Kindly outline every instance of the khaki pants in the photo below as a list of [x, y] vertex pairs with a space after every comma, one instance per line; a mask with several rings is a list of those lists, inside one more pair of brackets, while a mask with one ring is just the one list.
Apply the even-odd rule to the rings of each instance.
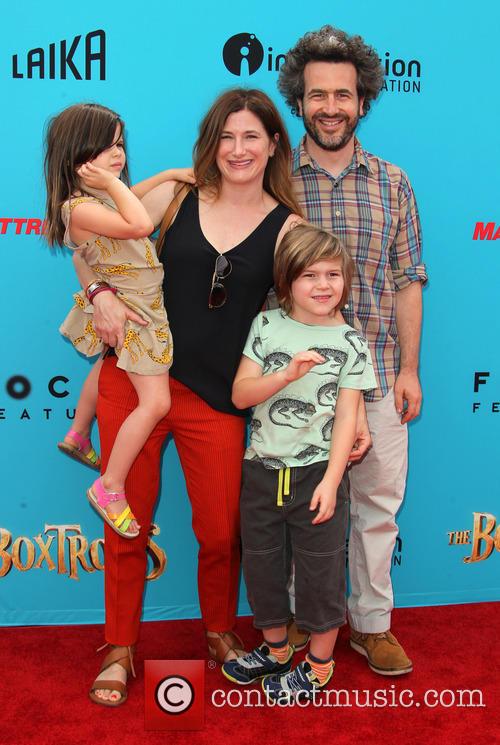
[[392, 555], [398, 531], [395, 517], [402, 503], [405, 489], [408, 459], [407, 454], [408, 441], [407, 426], [401, 424], [394, 405], [394, 393], [392, 389], [382, 400], [366, 403], [369, 427], [374, 445], [361, 463], [353, 465], [349, 472], [351, 505], [350, 511], [349, 564], [351, 592], [348, 602], [349, 622], [354, 629], [363, 633], [376, 633], [388, 630], [391, 624], [391, 612], [393, 608], [393, 594], [390, 574]]

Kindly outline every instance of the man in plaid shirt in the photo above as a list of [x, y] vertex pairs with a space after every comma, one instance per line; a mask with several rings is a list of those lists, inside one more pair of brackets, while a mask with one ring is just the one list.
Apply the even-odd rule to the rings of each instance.
[[418, 376], [418, 364], [422, 308], [422, 286], [428, 278], [421, 257], [421, 233], [416, 203], [410, 183], [401, 169], [365, 151], [354, 135], [359, 119], [366, 115], [383, 84], [383, 70], [377, 53], [358, 36], [352, 36], [328, 26], [305, 35], [288, 53], [277, 83], [292, 111], [302, 118], [307, 133], [294, 152], [292, 168], [295, 193], [307, 219], [341, 237], [357, 265], [349, 305], [343, 313], [347, 322], [361, 329], [367, 338], [379, 387], [365, 395], [366, 415], [360, 409], [357, 444], [351, 459], [354, 464], [350, 471], [351, 523], [349, 554], [351, 593], [348, 604], [352, 647], [366, 657], [372, 670], [388, 676], [410, 672], [413, 664], [390, 631], [393, 596], [390, 574], [392, 554], [398, 530], [395, 517], [404, 497], [407, 468], [407, 422], [419, 415], [422, 395]]

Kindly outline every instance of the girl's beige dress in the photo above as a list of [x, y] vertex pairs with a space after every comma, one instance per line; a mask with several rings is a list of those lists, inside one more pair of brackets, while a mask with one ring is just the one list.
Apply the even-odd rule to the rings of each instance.
[[[105, 280], [117, 289], [117, 296], [132, 309], [148, 321], [148, 326], [141, 326], [131, 321], [126, 321], [124, 345], [115, 351], [118, 357], [117, 366], [127, 371], [144, 375], [164, 374], [172, 364], [173, 344], [163, 300], [163, 267], [158, 259], [154, 245], [148, 238], [120, 240], [97, 235], [77, 246], [70, 240], [69, 227], [72, 209], [83, 202], [98, 203], [112, 210], [117, 210], [113, 201], [106, 192], [89, 190], [90, 196], [75, 197], [62, 205], [62, 216], [66, 229], [64, 244], [71, 249], [84, 251], [86, 260], [99, 279]], [[84, 292], [80, 291], [74, 295], [75, 304], [61, 326], [60, 332], [69, 339], [78, 351], [89, 357], [102, 353], [106, 347], [96, 334], [93, 323], [93, 306], [88, 301]]]

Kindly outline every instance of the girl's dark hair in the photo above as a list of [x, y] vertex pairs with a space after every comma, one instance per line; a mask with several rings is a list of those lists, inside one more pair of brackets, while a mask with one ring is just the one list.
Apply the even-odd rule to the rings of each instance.
[[[49, 245], [62, 244], [65, 231], [65, 227], [61, 217], [61, 205], [74, 194], [83, 191], [76, 169], [85, 162], [92, 160], [116, 141], [115, 132], [118, 124], [120, 130], [119, 137], [124, 138], [124, 123], [116, 112], [95, 103], [84, 103], [71, 106], [50, 120], [46, 131], [44, 170], [46, 189], [45, 237]], [[127, 164], [121, 174], [122, 180], [128, 185], [129, 181]]]
[[216, 163], [216, 157], [222, 133], [227, 119], [231, 114], [247, 109], [260, 120], [270, 139], [275, 140], [275, 135], [278, 135], [274, 156], [268, 160], [264, 175], [264, 189], [279, 202], [301, 216], [301, 210], [293, 193], [290, 173], [291, 147], [287, 131], [277, 108], [268, 96], [262, 91], [254, 89], [233, 88], [218, 97], [200, 124], [199, 135], [194, 147], [194, 167], [196, 182], [198, 186], [207, 188], [218, 196], [221, 184], [221, 175]]
[[310, 62], [322, 61], [331, 62], [350, 62], [357, 70], [357, 92], [359, 97], [364, 99], [363, 110], [365, 115], [369, 112], [371, 102], [377, 98], [383, 85], [384, 74], [381, 62], [377, 53], [373, 48], [365, 44], [361, 36], [350, 36], [345, 32], [330, 25], [326, 25], [317, 31], [306, 33], [286, 55], [286, 59], [279, 73], [278, 87], [294, 114], [299, 115], [297, 104], [304, 96], [304, 68]]

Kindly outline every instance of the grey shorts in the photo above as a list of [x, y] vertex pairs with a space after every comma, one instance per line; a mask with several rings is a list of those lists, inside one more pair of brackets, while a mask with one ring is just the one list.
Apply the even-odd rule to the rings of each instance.
[[287, 587], [289, 579], [289, 564], [286, 548], [289, 539], [295, 566], [296, 623], [299, 627], [310, 632], [324, 632], [345, 624], [346, 566], [346, 534], [348, 515], [348, 496], [344, 489], [339, 486], [334, 516], [326, 522], [313, 526], [311, 521], [316, 513], [310, 512], [309, 507], [314, 490], [323, 477], [327, 466], [327, 461], [290, 469], [287, 478], [284, 470], [269, 470], [256, 461], [244, 460], [241, 499], [241, 528], [243, 552], [243, 567], [249, 602], [253, 611], [255, 627], [263, 629], [286, 624], [291, 616]]

